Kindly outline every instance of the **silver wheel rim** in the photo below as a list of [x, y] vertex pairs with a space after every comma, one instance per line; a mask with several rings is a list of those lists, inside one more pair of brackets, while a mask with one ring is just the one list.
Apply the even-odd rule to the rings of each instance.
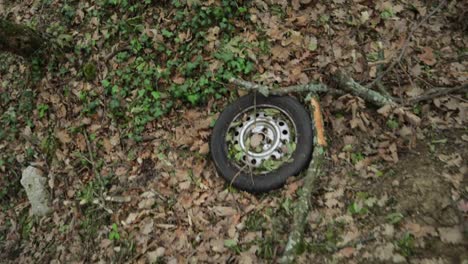
[[[230, 153], [237, 151], [235, 155], [235, 164], [239, 167], [249, 166], [260, 170], [260, 172], [265, 172], [263, 166], [269, 164], [273, 161], [277, 164], [290, 159], [295, 148], [297, 131], [296, 127], [290, 115], [279, 107], [272, 105], [264, 104], [250, 107], [244, 110], [234, 118], [229, 127], [226, 137], [226, 143]], [[290, 150], [292, 145], [294, 145], [294, 149]]]

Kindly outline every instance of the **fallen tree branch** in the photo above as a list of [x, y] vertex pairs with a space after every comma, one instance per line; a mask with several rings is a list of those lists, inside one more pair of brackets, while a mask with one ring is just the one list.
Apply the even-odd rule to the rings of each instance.
[[274, 93], [283, 94], [285, 94], [293, 92], [311, 92], [316, 93], [323, 92], [327, 92], [330, 90], [325, 84], [317, 83], [319, 84], [314, 83], [311, 83], [307, 84], [290, 86], [273, 90]]
[[280, 261], [282, 263], [294, 263], [295, 257], [300, 250], [303, 243], [303, 235], [307, 221], [307, 217], [311, 207], [311, 202], [310, 202], [316, 180], [323, 174], [323, 163], [325, 162], [326, 146], [325, 135], [322, 116], [320, 106], [316, 98], [312, 98], [311, 103], [313, 110], [313, 121], [315, 129], [314, 148], [313, 155], [304, 179], [304, 184], [301, 190], [300, 194], [295, 203], [294, 210], [294, 221], [283, 256]]
[[290, 86], [281, 88], [272, 89], [267, 86], [262, 85], [247, 81], [240, 79], [232, 78], [230, 82], [242, 87], [246, 90], [254, 90], [259, 92], [265, 96], [274, 95], [284, 95], [293, 92], [313, 92], [311, 93], [327, 92], [331, 90], [324, 84], [320, 83], [311, 83], [307, 84]]
[[250, 90], [257, 91], [264, 95], [264, 96], [268, 96], [270, 93], [270, 88], [267, 86], [262, 85], [251, 82], [246, 81], [241, 79], [232, 78], [230, 81], [230, 82], [242, 87], [246, 90]]
[[[301, 85], [297, 85], [280, 88], [275, 88], [273, 89], [267, 86], [258, 84], [240, 79], [232, 78], [230, 82], [242, 87], [244, 90], [257, 91], [265, 96], [274, 95], [283, 95], [294, 92], [307, 92], [316, 94], [322, 92], [330, 92], [336, 94], [342, 94], [342, 91], [330, 88], [326, 85], [321, 83], [312, 83]], [[360, 97], [378, 106], [383, 106], [388, 104], [394, 106], [398, 105], [393, 99], [358, 83], [343, 71], [338, 71], [333, 77], [333, 78], [341, 89]]]
[[422, 95], [417, 97], [411, 98], [408, 100], [408, 104], [413, 104], [418, 103], [422, 101], [430, 100], [435, 98], [465, 90], [467, 90], [466, 92], [468, 92], [468, 82], [464, 84], [456, 87], [448, 88], [435, 88], [435, 90], [430, 91], [425, 94]]
[[[345, 72], [343, 71], [337, 71], [332, 78], [341, 90], [333, 89], [324, 84], [320, 84], [313, 83], [301, 85], [290, 86], [282, 88], [276, 88], [272, 89], [267, 86], [258, 84], [240, 79], [231, 78], [231, 82], [241, 87], [246, 90], [257, 91], [265, 96], [274, 95], [283, 95], [295, 92], [307, 92], [316, 94], [318, 93], [325, 92], [342, 95], [347, 92], [360, 97], [366, 101], [381, 107], [387, 105], [394, 107], [396, 107], [402, 104], [400, 100], [382, 94], [358, 83]], [[408, 99], [407, 104], [412, 104], [436, 98], [468, 89], [468, 82], [459, 86], [451, 88], [437, 88], [420, 96]]]
[[339, 71], [335, 74], [334, 78], [337, 83], [341, 88], [370, 102], [378, 106], [383, 106], [388, 104], [396, 107], [396, 102], [390, 98], [383, 95], [367, 87], [363, 86], [355, 81], [344, 72], [343, 71]]

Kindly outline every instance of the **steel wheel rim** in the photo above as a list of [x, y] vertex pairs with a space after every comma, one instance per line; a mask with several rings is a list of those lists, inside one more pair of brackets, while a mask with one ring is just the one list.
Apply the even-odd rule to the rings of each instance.
[[268, 171], [266, 167], [270, 168], [278, 167], [290, 159], [297, 143], [297, 128], [290, 114], [277, 106], [269, 104], [263, 104], [252, 106], [245, 109], [234, 117], [230, 124], [226, 136], [226, 144], [228, 148], [228, 153], [235, 155], [230, 155], [230, 159], [234, 159], [234, 163], [238, 168], [250, 167], [254, 169], [254, 173], [264, 173]]

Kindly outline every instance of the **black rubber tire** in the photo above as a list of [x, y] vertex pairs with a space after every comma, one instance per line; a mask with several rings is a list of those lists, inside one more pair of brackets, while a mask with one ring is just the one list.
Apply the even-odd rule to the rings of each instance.
[[[222, 112], [217, 120], [212, 133], [210, 144], [211, 155], [218, 173], [230, 184], [239, 189], [252, 193], [259, 193], [277, 189], [283, 186], [289, 176], [293, 176], [299, 174], [309, 163], [311, 158], [313, 147], [313, 132], [310, 114], [299, 101], [292, 97], [286, 96], [275, 96], [265, 97], [259, 94], [249, 94], [228, 105], [226, 109]], [[254, 105], [254, 101], [259, 106], [266, 104], [276, 106], [289, 114], [296, 126], [296, 138], [297, 140], [296, 149], [292, 155], [292, 162], [286, 163], [277, 169], [269, 173], [251, 176], [249, 173], [239, 173], [240, 168], [233, 163], [228, 157], [228, 148], [225, 140], [230, 124], [237, 115], [250, 106]], [[231, 181], [236, 176], [234, 182]]]

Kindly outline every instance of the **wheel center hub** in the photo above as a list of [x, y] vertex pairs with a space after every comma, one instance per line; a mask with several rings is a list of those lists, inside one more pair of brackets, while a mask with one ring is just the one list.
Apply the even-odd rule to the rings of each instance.
[[260, 112], [255, 115], [251, 114], [234, 130], [236, 131], [234, 139], [239, 145], [244, 154], [245, 152], [244, 161], [249, 163], [251, 166], [258, 167], [266, 160], [271, 159], [277, 160], [284, 156], [284, 154], [282, 150], [284, 145], [290, 142], [289, 128], [286, 124], [286, 122], [279, 118], [275, 118], [267, 115], [263, 112]]
[[250, 138], [250, 147], [254, 149], [255, 149], [260, 146], [260, 148], [263, 144], [264, 146], [265, 140], [266, 142], [265, 138], [266, 138], [264, 134], [262, 133], [254, 133]]

